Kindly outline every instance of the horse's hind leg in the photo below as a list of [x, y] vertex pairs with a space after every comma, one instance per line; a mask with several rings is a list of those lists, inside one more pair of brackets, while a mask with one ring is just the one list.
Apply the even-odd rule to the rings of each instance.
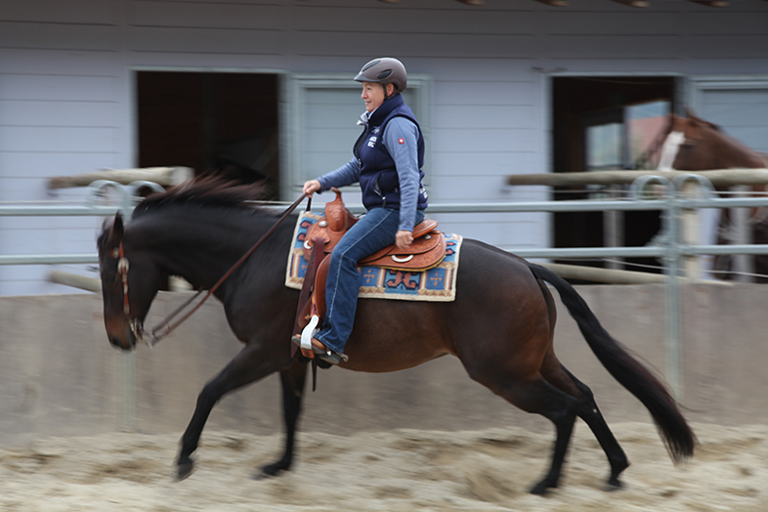
[[577, 411], [577, 415], [588, 425], [606, 454], [611, 468], [611, 473], [607, 482], [614, 489], [622, 486], [618, 476], [630, 465], [626, 455], [613, 434], [602, 415], [597, 405], [592, 392], [588, 386], [580, 381], [561, 364], [562, 370], [566, 373], [582, 394], [584, 400]]
[[589, 387], [580, 381], [558, 361], [553, 352], [549, 351], [545, 359], [542, 369], [542, 374], [546, 380], [559, 389], [577, 399], [579, 403], [576, 414], [585, 421], [597, 439], [604, 451], [610, 464], [611, 473], [607, 483], [613, 487], [620, 487], [621, 483], [618, 478], [621, 472], [629, 466], [627, 457], [605, 421], [596, 403], [592, 392]]
[[565, 393], [577, 399], [579, 403], [576, 414], [585, 421], [596, 437], [607, 457], [611, 468], [611, 474], [608, 480], [609, 486], [618, 487], [622, 484], [618, 479], [620, 473], [630, 465], [627, 458], [604, 419], [594, 399], [592, 391], [561, 364], [554, 353], [552, 342], [554, 335], [554, 327], [556, 323], [556, 308], [551, 294], [541, 280], [536, 280], [546, 301], [550, 327], [548, 347], [542, 363], [541, 374], [548, 382]]
[[285, 471], [289, 469], [292, 463], [296, 429], [300, 413], [306, 376], [306, 365], [295, 360], [292, 366], [280, 373], [283, 401], [283, 407], [286, 435], [284, 454], [281, 459], [271, 464], [262, 467], [262, 475], [276, 476], [280, 471]]
[[500, 383], [489, 382], [485, 375], [501, 375], [486, 368], [482, 375], [470, 372], [470, 376], [513, 404], [526, 412], [541, 414], [554, 423], [556, 430], [556, 437], [550, 469], [546, 475], [541, 481], [531, 488], [531, 493], [540, 495], [546, 493], [548, 489], [557, 487], [573, 429], [579, 404], [575, 398], [556, 388], [538, 375], [528, 380], [522, 381], [518, 380]]
[[224, 395], [241, 387], [254, 382], [278, 370], [278, 358], [266, 353], [261, 344], [254, 343], [248, 345], [215, 377], [205, 385], [198, 397], [196, 407], [192, 417], [181, 439], [181, 447], [177, 463], [177, 479], [183, 479], [190, 475], [194, 467], [194, 463], [190, 455], [197, 449], [201, 433], [213, 407]]
[[549, 488], [557, 488], [575, 422], [577, 402], [571, 397], [553, 387], [543, 379], [540, 379], [520, 387], [513, 394], [513, 402], [524, 410], [541, 414], [554, 423], [556, 430], [556, 436], [550, 469], [543, 479], [531, 488], [530, 492], [534, 494], [545, 494]]

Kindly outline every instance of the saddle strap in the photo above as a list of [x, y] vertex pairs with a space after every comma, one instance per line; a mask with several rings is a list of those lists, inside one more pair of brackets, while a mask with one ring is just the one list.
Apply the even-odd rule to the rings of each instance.
[[[325, 256], [322, 250], [322, 244], [317, 243], [308, 260], [308, 263], [305, 271], [304, 282], [300, 294], [293, 332], [299, 334], [307, 324], [311, 310], [313, 292], [316, 288], [315, 283], [318, 268]], [[291, 346], [291, 357], [294, 357], [298, 347], [292, 343]]]

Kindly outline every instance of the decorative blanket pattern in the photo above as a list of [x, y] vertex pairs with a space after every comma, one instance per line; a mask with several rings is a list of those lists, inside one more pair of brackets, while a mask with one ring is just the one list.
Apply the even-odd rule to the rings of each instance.
[[[449, 302], [455, 300], [457, 270], [462, 236], [454, 234], [446, 234], [446, 257], [438, 266], [421, 273], [406, 272], [365, 266], [360, 268], [363, 281], [359, 294], [359, 298], [376, 298], [419, 301], [436, 301]], [[287, 267], [285, 285], [290, 288], [301, 289], [307, 265], [302, 249], [308, 229], [316, 222], [324, 217], [323, 213], [303, 212], [298, 219], [295, 229]]]

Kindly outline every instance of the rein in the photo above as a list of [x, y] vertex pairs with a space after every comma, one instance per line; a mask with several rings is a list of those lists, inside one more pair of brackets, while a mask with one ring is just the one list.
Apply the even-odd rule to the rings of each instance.
[[[128, 299], [128, 287], [127, 274], [129, 266], [128, 260], [125, 256], [122, 241], [116, 251], [119, 256], [118, 267], [122, 277], [124, 305], [124, 312], [129, 321], [131, 330], [138, 340], [151, 348], [168, 335], [197, 311], [231, 274], [248, 259], [253, 252], [258, 248], [297, 207], [307, 195], [303, 193], [281, 216], [273, 226], [208, 290], [206, 295], [190, 310], [173, 324], [169, 323], [203, 293], [203, 289], [198, 290], [197, 293], [168, 315], [149, 331], [145, 331], [137, 319], [130, 320], [130, 305]], [[307, 208], [311, 208], [311, 196]]]

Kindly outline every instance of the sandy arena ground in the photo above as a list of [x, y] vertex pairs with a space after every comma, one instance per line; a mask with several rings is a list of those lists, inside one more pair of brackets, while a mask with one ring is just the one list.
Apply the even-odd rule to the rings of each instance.
[[235, 432], [204, 432], [200, 449], [196, 452], [197, 470], [185, 481], [175, 482], [172, 477], [179, 435], [106, 434], [95, 436], [39, 439], [25, 449], [0, 450], [0, 510], [4, 512], [138, 512], [205, 511], [209, 512], [268, 511], [553, 511], [561, 512], [636, 511], [755, 512], [768, 510], [768, 427], [762, 425], [737, 428], [698, 424], [693, 426], [701, 443], [693, 461], [678, 467], [673, 466], [651, 424], [625, 423], [611, 426], [633, 464], [624, 472], [624, 489], [610, 493], [602, 489], [609, 468], [600, 448], [584, 424], [578, 424], [560, 487], [544, 498], [526, 494], [526, 490], [542, 476], [549, 462], [552, 432], [539, 434], [516, 428], [460, 432], [406, 430], [341, 437], [317, 433], [301, 433], [297, 459], [294, 470], [278, 478], [253, 480], [257, 467], [276, 458], [282, 443], [282, 436], [257, 436]]

